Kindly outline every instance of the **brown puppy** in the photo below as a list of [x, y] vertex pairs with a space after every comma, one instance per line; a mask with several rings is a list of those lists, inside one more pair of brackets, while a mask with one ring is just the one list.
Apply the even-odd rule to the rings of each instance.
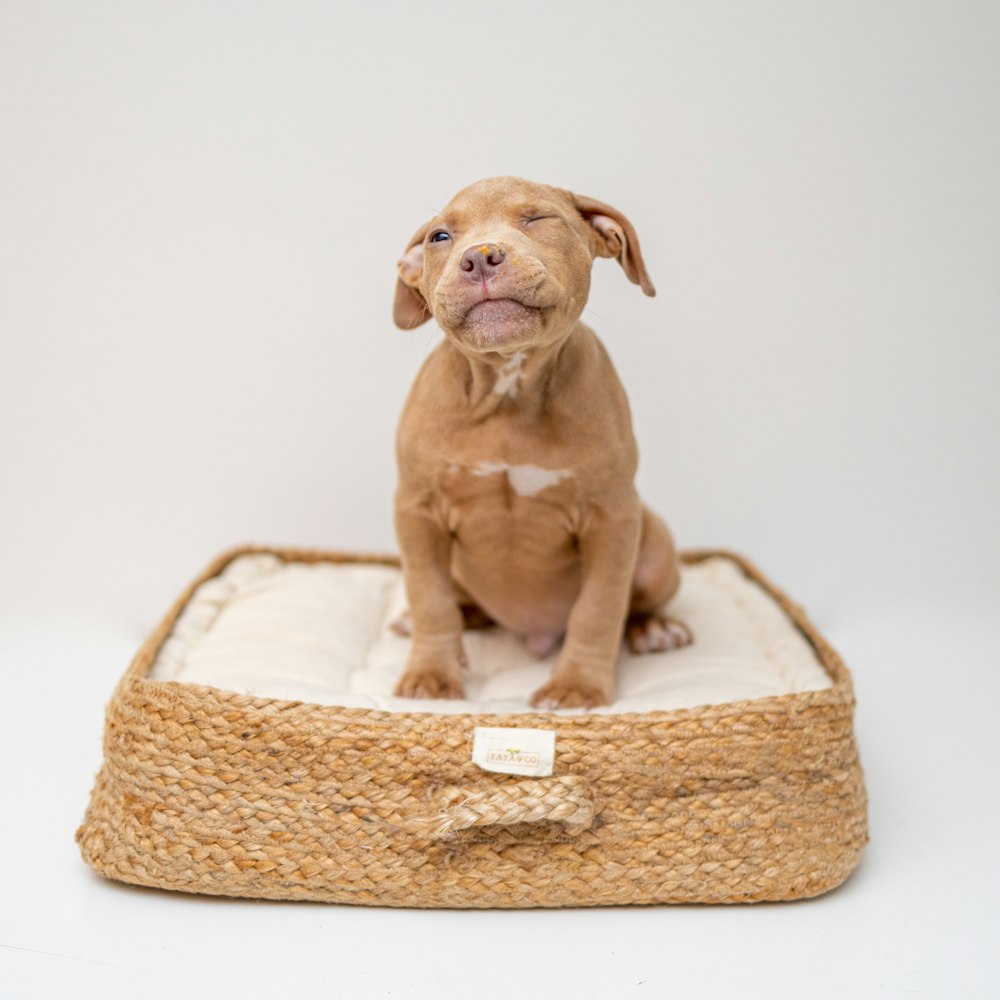
[[685, 628], [658, 613], [680, 582], [674, 545], [665, 524], [639, 501], [634, 485], [637, 453], [626, 396], [602, 343], [579, 319], [587, 299], [594, 256], [618, 258], [629, 279], [654, 296], [633, 227], [620, 212], [599, 202], [551, 187], [505, 177], [483, 180], [461, 191], [438, 216], [418, 229], [399, 264], [393, 319], [400, 328], [414, 328], [433, 316], [446, 335], [421, 368], [404, 407], [397, 435], [399, 485], [395, 501], [395, 520], [410, 610], [411, 653], [395, 693], [411, 697], [462, 697], [462, 626], [494, 621], [527, 637], [529, 648], [543, 656], [566, 636], [550, 680], [531, 696], [533, 705], [546, 708], [601, 705], [612, 699], [615, 661], [625, 623], [632, 650], [665, 649], [691, 641]]

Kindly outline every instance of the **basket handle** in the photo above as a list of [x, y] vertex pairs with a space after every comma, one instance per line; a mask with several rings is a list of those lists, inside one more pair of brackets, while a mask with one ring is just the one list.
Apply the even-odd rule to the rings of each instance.
[[591, 826], [594, 816], [594, 808], [587, 779], [577, 775], [564, 775], [535, 780], [526, 780], [486, 789], [471, 787], [453, 787], [441, 790], [434, 798], [439, 811], [429, 815], [412, 817], [407, 825], [412, 831], [430, 839], [441, 839], [469, 827], [552, 821], [564, 823], [568, 832], [578, 833]]

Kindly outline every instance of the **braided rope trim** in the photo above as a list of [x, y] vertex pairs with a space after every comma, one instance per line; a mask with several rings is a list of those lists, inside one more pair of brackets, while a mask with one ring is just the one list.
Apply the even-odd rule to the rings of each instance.
[[414, 816], [405, 825], [413, 832], [431, 839], [441, 838], [460, 830], [478, 826], [497, 825], [507, 826], [519, 823], [556, 822], [564, 824], [568, 831], [575, 834], [590, 826], [594, 817], [594, 807], [587, 780], [574, 774], [537, 780], [526, 780], [492, 789], [481, 790], [474, 788], [447, 788], [437, 794], [435, 804], [441, 811], [432, 815]]
[[[728, 556], [770, 593], [812, 644], [834, 684], [826, 690], [676, 711], [564, 717], [551, 713], [441, 716], [430, 712], [396, 713], [260, 699], [207, 687], [149, 680], [146, 672], [193, 589], [243, 552], [273, 550], [242, 548], [218, 558], [188, 589], [138, 653], [110, 700], [105, 731], [105, 761], [77, 838], [85, 860], [105, 876], [142, 885], [220, 895], [410, 906], [566, 906], [664, 902], [727, 902], [800, 898], [833, 889], [855, 869], [867, 838], [867, 801], [853, 733], [853, 693], [847, 668], [800, 611], [742, 558]], [[556, 728], [555, 786], [526, 787], [523, 779], [483, 772], [469, 761], [468, 740], [475, 725]], [[366, 561], [398, 566], [397, 559], [284, 550], [275, 553], [288, 560]], [[721, 553], [686, 553], [687, 563]], [[534, 807], [558, 786], [558, 800]]]

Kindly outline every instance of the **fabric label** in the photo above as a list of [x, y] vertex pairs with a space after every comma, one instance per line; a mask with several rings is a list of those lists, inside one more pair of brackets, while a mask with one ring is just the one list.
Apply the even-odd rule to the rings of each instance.
[[475, 727], [473, 734], [472, 761], [482, 769], [494, 772], [534, 776], [547, 776], [553, 773], [556, 731], [524, 728], [499, 728]]

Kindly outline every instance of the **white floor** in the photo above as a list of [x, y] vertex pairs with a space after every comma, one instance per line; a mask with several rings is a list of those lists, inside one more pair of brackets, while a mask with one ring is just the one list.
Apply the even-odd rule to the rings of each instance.
[[141, 637], [74, 624], [20, 626], [1, 635], [7, 697], [4, 702], [3, 905], [0, 909], [0, 993], [3, 997], [236, 996], [584, 998], [677, 996], [718, 997], [996, 997], [1000, 982], [990, 951], [998, 932], [996, 737], [997, 674], [987, 671], [997, 652], [986, 614], [925, 608], [896, 612], [872, 608], [840, 621], [817, 621], [854, 670], [859, 701], [858, 734], [870, 792], [871, 842], [860, 868], [841, 889], [810, 902], [725, 908], [679, 907], [544, 911], [412, 911], [219, 900], [132, 888], [101, 880], [82, 863], [73, 840], [99, 760], [103, 705]]

